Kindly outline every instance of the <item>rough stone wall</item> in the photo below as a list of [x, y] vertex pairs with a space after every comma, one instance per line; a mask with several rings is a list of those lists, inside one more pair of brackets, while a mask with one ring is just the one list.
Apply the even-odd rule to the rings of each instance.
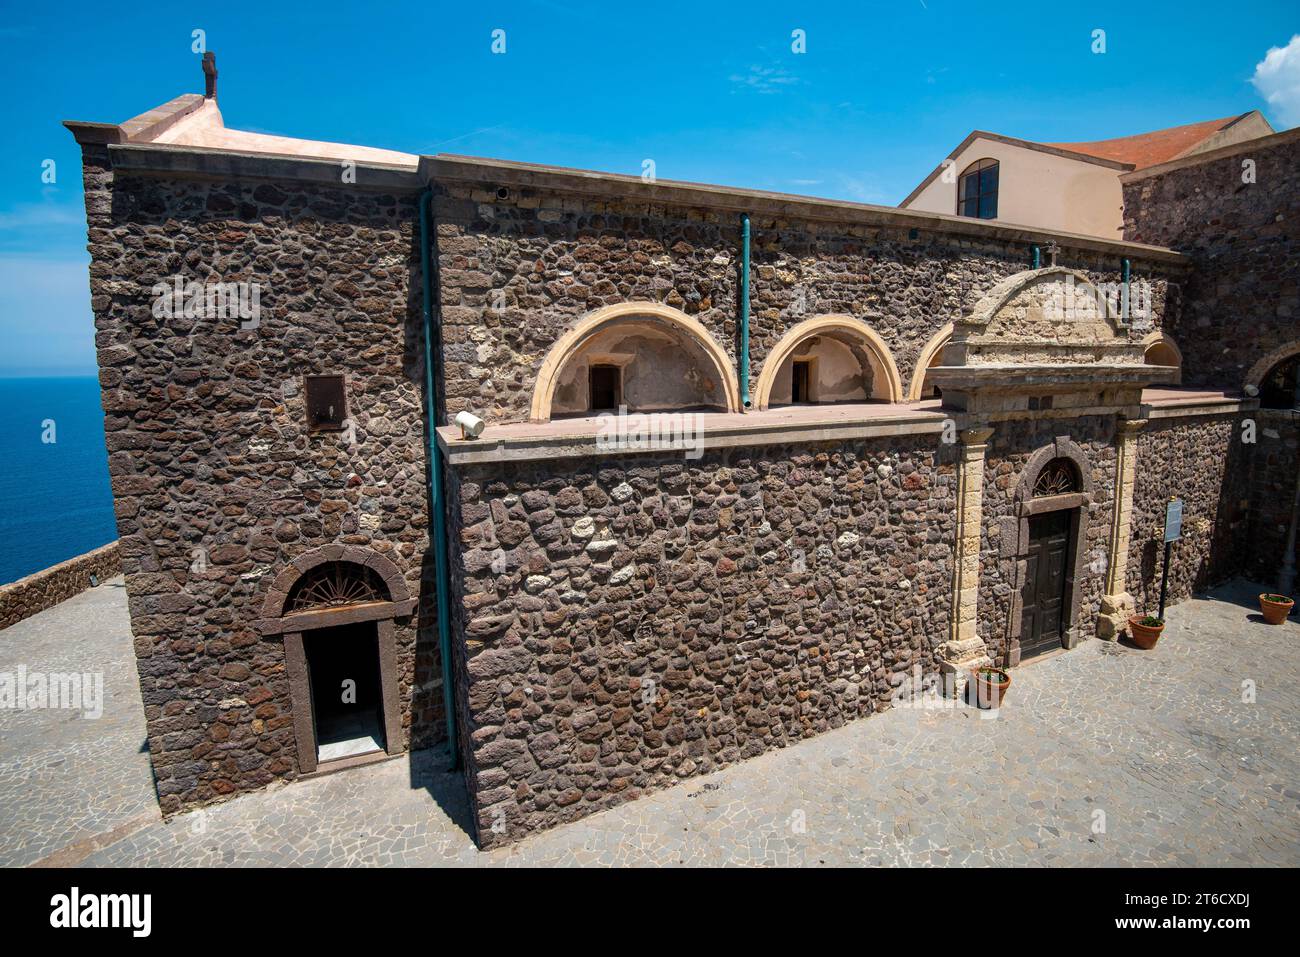
[[[1243, 549], [1241, 568], [1255, 581], [1274, 587], [1285, 554], [1287, 531], [1290, 523], [1297, 482], [1300, 478], [1300, 412], [1260, 409], [1250, 415], [1257, 424], [1256, 443], [1250, 452], [1249, 518], [1248, 549]], [[1295, 558], [1300, 559], [1300, 543], [1298, 541]]]
[[[365, 546], [389, 556], [417, 595], [428, 559], [418, 270], [414, 198], [299, 183], [207, 182], [114, 174], [104, 147], [86, 147], [84, 164], [92, 294], [111, 480], [153, 763], [162, 808], [169, 812], [298, 775], [281, 638], [262, 638], [252, 627], [274, 574], [299, 553], [331, 542]], [[442, 733], [435, 631], [427, 600], [418, 634], [414, 619], [396, 625], [403, 726], [414, 746], [431, 743]], [[241, 331], [241, 319], [155, 316], [153, 286], [179, 276], [192, 280], [260, 283], [260, 326]], [[350, 430], [307, 434], [301, 381], [305, 373], [346, 373]]]
[[984, 471], [980, 584], [978, 600], [979, 632], [996, 661], [1009, 651], [1008, 638], [1013, 628], [1017, 558], [1002, 555], [1002, 538], [1009, 524], [1019, 518], [1013, 500], [1024, 469], [1033, 453], [1064, 434], [1083, 449], [1091, 468], [1092, 500], [1086, 511], [1086, 536], [1081, 569], [1076, 569], [1075, 588], [1081, 589], [1076, 624], [1080, 641], [1095, 637], [1096, 620], [1105, 590], [1105, 569], [1110, 540], [1116, 482], [1115, 419], [1111, 416], [1088, 416], [1075, 419], [1037, 419], [998, 423], [991, 438]]
[[458, 574], [464, 618], [470, 753], [466, 761], [481, 844], [488, 846], [578, 817], [812, 735], [887, 706], [890, 693], [914, 665], [933, 670], [932, 647], [947, 637], [955, 514], [955, 472], [938, 444], [927, 437], [810, 446], [717, 450], [697, 461], [651, 456], [464, 467], [458, 477], [463, 565]]
[[99, 583], [122, 572], [117, 540], [101, 547], [0, 587], [0, 630], [68, 599], [92, 587], [92, 575]]
[[1138, 612], [1155, 614], [1158, 608], [1166, 505], [1171, 495], [1183, 499], [1182, 539], [1172, 546], [1166, 603], [1172, 604], [1241, 572], [1245, 545], [1245, 506], [1249, 477], [1248, 451], [1241, 441], [1240, 415], [1152, 420], [1138, 435], [1131, 536], [1127, 570], [1127, 590], [1134, 597]]
[[[1297, 231], [1300, 227], [1300, 137], [1288, 134], [1280, 138], [1266, 138], [1261, 148], [1238, 151], [1229, 156], [1134, 181], [1124, 185], [1125, 239], [1173, 247], [1192, 256], [1195, 266], [1186, 279], [1183, 308], [1168, 327], [1184, 354], [1183, 385], [1240, 389], [1252, 365], [1277, 348], [1300, 338], [1300, 250], [1297, 246]], [[1255, 183], [1243, 183], [1244, 160], [1253, 160]]]
[[[448, 411], [470, 410], [492, 422], [526, 421], [537, 371], [554, 343], [580, 319], [601, 307], [639, 299], [673, 306], [698, 320], [734, 360], [737, 350], [740, 253], [740, 218], [712, 210], [580, 197], [532, 189], [498, 200], [494, 183], [443, 185], [436, 204]], [[785, 333], [801, 321], [830, 313], [859, 317], [881, 335], [892, 352], [906, 389], [922, 347], [944, 324], [960, 317], [999, 281], [1030, 266], [1028, 245], [887, 228], [756, 217], [751, 221], [751, 381], [757, 381], [765, 358]], [[1094, 282], [1119, 282], [1121, 259], [1062, 250], [1060, 265], [1084, 270]], [[1163, 271], [1134, 261], [1134, 277], [1154, 279], [1154, 327], [1177, 305], [1177, 288]]]

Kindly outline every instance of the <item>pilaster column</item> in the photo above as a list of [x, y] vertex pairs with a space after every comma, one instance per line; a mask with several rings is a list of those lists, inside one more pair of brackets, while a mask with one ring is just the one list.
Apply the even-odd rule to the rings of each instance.
[[977, 596], [979, 582], [983, 484], [985, 456], [993, 428], [963, 430], [959, 435], [962, 447], [958, 474], [957, 507], [956, 563], [953, 587], [953, 612], [950, 633], [950, 640], [960, 640], [977, 637]]
[[984, 643], [978, 636], [977, 602], [979, 589], [983, 483], [985, 456], [993, 428], [965, 429], [960, 434], [961, 449], [957, 472], [957, 520], [949, 638], [937, 650], [946, 693], [959, 695], [964, 691], [965, 677], [974, 668], [992, 663]]
[[1104, 640], [1115, 640], [1127, 626], [1128, 618], [1135, 613], [1135, 601], [1127, 592], [1126, 577], [1129, 548], [1138, 432], [1147, 424], [1146, 420], [1121, 420], [1118, 426], [1117, 473], [1105, 589], [1097, 626], [1097, 635]]

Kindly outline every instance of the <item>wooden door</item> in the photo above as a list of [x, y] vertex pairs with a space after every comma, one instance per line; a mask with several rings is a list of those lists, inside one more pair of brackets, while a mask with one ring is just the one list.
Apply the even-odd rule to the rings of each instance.
[[1028, 521], [1030, 542], [1022, 601], [1023, 611], [1020, 640], [1021, 660], [1062, 647], [1065, 630], [1068, 626], [1067, 564], [1071, 549], [1072, 511], [1064, 510], [1033, 517]]

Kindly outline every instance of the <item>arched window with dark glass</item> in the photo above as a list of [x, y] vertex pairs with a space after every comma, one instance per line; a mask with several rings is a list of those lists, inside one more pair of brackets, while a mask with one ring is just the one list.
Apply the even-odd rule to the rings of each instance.
[[980, 159], [968, 166], [959, 179], [957, 214], [974, 218], [993, 219], [997, 217], [999, 180], [999, 162], [991, 159]]
[[1300, 395], [1297, 395], [1297, 372], [1300, 365], [1300, 354], [1285, 360], [1274, 367], [1264, 378], [1260, 384], [1260, 404], [1262, 408], [1283, 409], [1300, 409]]

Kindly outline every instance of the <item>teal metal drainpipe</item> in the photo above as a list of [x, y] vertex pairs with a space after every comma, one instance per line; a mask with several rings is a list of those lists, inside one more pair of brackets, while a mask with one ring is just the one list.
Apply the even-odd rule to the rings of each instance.
[[1041, 251], [1039, 245], [1034, 245], [1031, 247], [1032, 253], [1032, 269], [1037, 269], [1041, 268]]
[[1129, 318], [1130, 308], [1130, 292], [1131, 270], [1131, 261], [1127, 258], [1122, 259], [1122, 291], [1121, 318], [1127, 322]]
[[750, 305], [749, 285], [750, 275], [750, 217], [746, 214], [742, 214], [742, 225], [741, 307], [740, 326], [739, 386], [742, 411], [747, 411], [751, 404], [749, 388], [750, 360], [749, 349], [749, 327]]
[[432, 190], [427, 188], [419, 200], [420, 243], [423, 292], [423, 325], [428, 451], [430, 464], [429, 505], [432, 520], [435, 558], [436, 604], [445, 716], [452, 771], [459, 767], [459, 752], [456, 731], [454, 689], [451, 676], [451, 644], [449, 598], [449, 578], [445, 520], [442, 455], [436, 435], [437, 407], [433, 369], [434, 350], [432, 344], [433, 277], [434, 267], [431, 254], [430, 221]]

